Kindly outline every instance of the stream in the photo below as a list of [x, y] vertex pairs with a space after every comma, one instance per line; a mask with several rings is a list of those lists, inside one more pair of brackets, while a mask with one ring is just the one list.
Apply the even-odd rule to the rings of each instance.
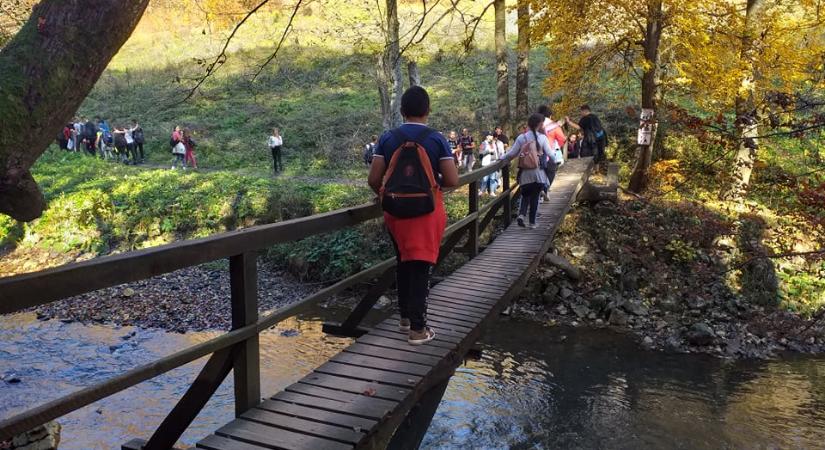
[[[611, 331], [541, 326], [537, 323], [503, 319], [488, 330], [481, 345], [482, 357], [461, 366], [453, 377], [423, 443], [426, 449], [673, 448], [825, 448], [825, 357], [787, 356], [781, 360], [728, 362], [700, 355], [671, 355], [642, 351], [631, 339]], [[219, 332], [169, 333], [157, 330], [37, 320], [31, 312], [0, 317], [0, 376], [0, 419], [213, 337]], [[60, 449], [114, 449], [134, 437], [148, 437], [195, 377], [204, 360], [199, 360], [60, 418], [63, 429]], [[269, 393], [284, 388], [345, 347], [351, 341], [323, 335], [320, 320], [313, 313], [286, 321], [261, 335], [262, 392]], [[230, 375], [181, 440], [190, 445], [233, 418], [233, 389]]]

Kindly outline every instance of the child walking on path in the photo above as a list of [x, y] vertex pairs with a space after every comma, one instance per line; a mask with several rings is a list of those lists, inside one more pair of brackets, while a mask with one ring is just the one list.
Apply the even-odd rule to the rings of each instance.
[[[552, 154], [550, 144], [546, 136], [540, 130], [544, 120], [544, 116], [538, 113], [534, 113], [528, 119], [528, 132], [518, 136], [510, 150], [505, 156], [508, 161], [519, 157], [519, 169], [518, 182], [521, 187], [522, 199], [520, 204], [517, 222], [519, 226], [525, 227], [525, 216], [528, 212], [529, 206], [529, 228], [536, 229], [536, 217], [540, 194], [549, 181], [541, 162], [549, 160]], [[555, 176], [555, 166], [552, 162], [548, 165], [552, 167]]]
[[283, 139], [278, 128], [274, 128], [272, 134], [268, 140], [268, 145], [271, 151], [273, 162], [274, 171], [277, 175], [278, 170], [283, 170], [283, 166], [281, 158]]
[[[426, 126], [431, 106], [427, 92], [421, 86], [413, 86], [405, 91], [401, 100], [401, 112], [406, 122], [399, 127], [386, 132], [381, 137], [370, 169], [368, 183], [382, 200], [385, 221], [396, 250], [397, 264], [396, 276], [400, 317], [399, 330], [408, 331], [408, 344], [419, 345], [435, 339], [435, 332], [426, 326], [427, 301], [431, 269], [438, 259], [440, 246], [447, 220], [441, 189], [458, 185], [458, 172], [449, 145], [443, 135]], [[420, 193], [410, 194], [408, 181], [413, 183]]]
[[194, 170], [198, 168], [196, 159], [195, 154], [196, 143], [191, 137], [191, 131], [188, 129], [184, 129], [183, 134], [182, 142], [185, 148], [185, 163], [190, 164]]

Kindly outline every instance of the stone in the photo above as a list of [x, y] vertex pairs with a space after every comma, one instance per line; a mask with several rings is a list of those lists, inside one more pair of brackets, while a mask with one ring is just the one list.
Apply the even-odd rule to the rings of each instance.
[[597, 293], [590, 297], [588, 302], [591, 309], [598, 311], [602, 310], [606, 305], [608, 300], [607, 295], [601, 293]]
[[649, 314], [648, 308], [639, 301], [629, 301], [622, 306], [624, 310], [631, 314], [638, 316], [645, 316]]
[[122, 292], [122, 296], [128, 298], [134, 296], [136, 292], [135, 293], [134, 289], [126, 287]]
[[649, 336], [645, 336], [643, 340], [642, 341], [642, 346], [644, 349], [649, 350], [653, 349], [653, 345], [654, 343], [653, 339]]
[[595, 322], [596, 325], [599, 326], [603, 325], [604, 323], [605, 322], [601, 319], [596, 319]]
[[559, 305], [556, 309], [557, 313], [563, 316], [568, 314], [569, 311], [568, 310], [564, 305]]
[[544, 261], [560, 269], [570, 278], [579, 281], [582, 277], [582, 273], [580, 269], [576, 267], [565, 258], [559, 255], [548, 253], [544, 257]]
[[580, 319], [582, 319], [588, 316], [588, 314], [592, 314], [592, 313], [586, 305], [580, 304], [575, 304], [571, 306], [571, 308], [574, 314]]
[[620, 309], [616, 308], [611, 311], [608, 319], [608, 323], [612, 325], [623, 326], [627, 325], [628, 321], [628, 318], [626, 313]]
[[686, 336], [689, 343], [698, 346], [706, 346], [712, 344], [715, 338], [715, 334], [712, 328], [707, 323], [701, 322], [695, 322], [690, 328]]
[[631, 272], [627, 272], [622, 275], [620, 279], [622, 287], [624, 291], [634, 291], [638, 290], [639, 286], [638, 277], [635, 273]]
[[572, 296], [575, 293], [570, 289], [565, 287], [560, 290], [559, 294], [562, 299], [566, 299]]
[[679, 353], [684, 352], [681, 339], [676, 335], [671, 335], [666, 339], [664, 347], [665, 351], [671, 353]]
[[391, 305], [391, 300], [387, 297], [382, 295], [377, 301], [375, 305], [375, 307], [383, 309]]
[[587, 317], [589, 320], [593, 320], [597, 318], [597, 314], [594, 312], [590, 312], [587, 316]]
[[552, 303], [556, 298], [560, 290], [560, 288], [555, 284], [549, 284], [545, 290], [542, 295], [543, 300], [547, 303]]

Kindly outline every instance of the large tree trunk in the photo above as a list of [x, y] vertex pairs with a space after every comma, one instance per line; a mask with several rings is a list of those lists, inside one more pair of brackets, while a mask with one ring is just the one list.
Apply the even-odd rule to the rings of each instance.
[[495, 20], [495, 48], [497, 68], [497, 112], [500, 126], [505, 130], [510, 130], [509, 124], [510, 120], [509, 81], [506, 35], [506, 8], [504, 0], [494, 0]]
[[753, 168], [758, 147], [757, 135], [758, 137], [758, 122], [754, 94], [756, 83], [756, 74], [753, 68], [756, 57], [754, 42], [758, 33], [758, 14], [764, 0], [748, 0], [746, 5], [744, 32], [741, 39], [740, 64], [749, 69], [741, 85], [748, 88], [739, 90], [735, 102], [736, 122], [736, 136], [739, 146], [734, 164], [732, 184], [725, 197], [732, 199], [741, 199], [748, 187]]
[[31, 167], [77, 110], [111, 59], [131, 34], [146, 8], [149, 0], [44, 0], [35, 7], [28, 21], [0, 53], [0, 161], [0, 212], [22, 221], [32, 220], [40, 216], [45, 206], [44, 198], [30, 172]]
[[402, 120], [400, 112], [400, 102], [403, 91], [403, 84], [399, 38], [399, 24], [397, 10], [397, 0], [386, 0], [387, 27], [385, 39], [384, 51], [379, 62], [378, 73], [379, 94], [381, 98], [382, 121], [385, 129], [395, 128], [401, 124]]
[[516, 99], [516, 121], [526, 121], [529, 112], [528, 101], [529, 69], [528, 61], [530, 49], [530, 9], [528, 0], [518, 0], [517, 9], [518, 36], [517, 45]]
[[[653, 122], [652, 136], [656, 137], [656, 110], [659, 85], [658, 81], [659, 47], [662, 33], [663, 17], [662, 0], [655, 0], [648, 3], [645, 36], [643, 44], [644, 55], [646, 62], [642, 78], [642, 108], [652, 110], [653, 114], [650, 120]], [[636, 162], [629, 183], [629, 190], [638, 193], [643, 191], [648, 183], [648, 172], [652, 159], [653, 141], [646, 145], [639, 145]]]

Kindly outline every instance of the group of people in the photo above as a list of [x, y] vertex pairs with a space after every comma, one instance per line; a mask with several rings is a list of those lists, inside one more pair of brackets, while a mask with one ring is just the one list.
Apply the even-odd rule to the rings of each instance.
[[[462, 130], [461, 137], [450, 131], [447, 137], [427, 126], [430, 109], [429, 95], [421, 86], [412, 86], [401, 97], [402, 125], [373, 138], [364, 148], [364, 159], [369, 165], [368, 185], [377, 193], [384, 212], [384, 220], [395, 248], [397, 260], [396, 278], [400, 319], [398, 325], [400, 331], [408, 333], [408, 344], [420, 345], [435, 339], [435, 331], [425, 325], [430, 273], [439, 256], [439, 249], [447, 221], [442, 189], [458, 186], [459, 168], [473, 170], [479, 158], [482, 168], [500, 159], [518, 160], [518, 181], [521, 188], [521, 201], [517, 223], [520, 227], [537, 228], [536, 218], [540, 195], [551, 185], [558, 166], [563, 163], [565, 143], [569, 158], [594, 156], [597, 162], [603, 161], [607, 135], [600, 122], [587, 105], [581, 107], [582, 117], [577, 123], [568, 119], [553, 121], [549, 107], [543, 106], [528, 117], [511, 146], [500, 127], [489, 133], [478, 147], [467, 129]], [[495, 194], [498, 182], [486, 177], [481, 190]], [[563, 128], [566, 124], [583, 134], [564, 135]]]
[[145, 140], [144, 131], [136, 120], [132, 120], [130, 125], [119, 124], [113, 127], [104, 119], [98, 117], [95, 122], [84, 117], [80, 117], [65, 125], [57, 139], [58, 144], [60, 148], [67, 151], [80, 152], [85, 150], [90, 156], [98, 156], [107, 160], [111, 159], [128, 164], [136, 164], [143, 163], [145, 159], [144, 146]]

